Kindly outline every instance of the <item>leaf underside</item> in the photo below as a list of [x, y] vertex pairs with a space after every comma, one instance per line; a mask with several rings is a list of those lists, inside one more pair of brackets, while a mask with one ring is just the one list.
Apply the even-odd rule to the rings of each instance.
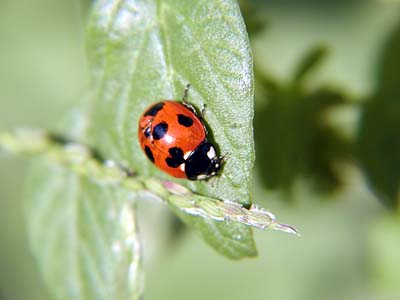
[[126, 192], [116, 187], [100, 186], [59, 166], [47, 164], [43, 161], [37, 161], [32, 169], [26, 194], [29, 199], [27, 210], [29, 222], [29, 237], [32, 250], [37, 260], [46, 283], [51, 293], [59, 299], [138, 299], [141, 293], [140, 266], [140, 246], [137, 236], [135, 218], [129, 196]]

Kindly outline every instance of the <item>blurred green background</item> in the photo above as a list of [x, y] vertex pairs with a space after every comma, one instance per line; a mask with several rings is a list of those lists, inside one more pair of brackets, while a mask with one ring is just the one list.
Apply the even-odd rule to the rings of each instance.
[[[255, 130], [257, 156], [254, 180], [254, 200], [278, 215], [279, 219], [295, 226], [302, 233], [300, 238], [277, 232], [257, 230], [256, 235], [260, 258], [233, 262], [217, 254], [192, 232], [186, 232], [173, 240], [163, 224], [168, 221], [165, 210], [156, 203], [141, 203], [142, 216], [152, 215], [151, 226], [144, 222], [141, 229], [145, 240], [146, 266], [146, 299], [153, 299], [337, 299], [400, 299], [400, 218], [399, 214], [400, 140], [400, 3], [396, 1], [271, 1], [241, 2], [253, 49], [256, 79], [256, 107]], [[87, 95], [89, 79], [84, 48], [84, 28], [90, 5], [89, 1], [34, 0], [10, 1], [2, 0], [0, 7], [0, 129], [12, 129], [20, 126], [54, 128], [62, 115]], [[30, 163], [25, 159], [0, 154], [0, 299], [49, 299], [26, 242], [22, 196], [24, 179]]]

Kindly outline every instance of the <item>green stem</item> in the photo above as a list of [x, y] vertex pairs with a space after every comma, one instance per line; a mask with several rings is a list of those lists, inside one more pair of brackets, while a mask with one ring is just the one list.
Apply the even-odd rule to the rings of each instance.
[[105, 184], [118, 184], [122, 187], [132, 192], [147, 191], [159, 197], [175, 208], [187, 214], [193, 215], [218, 221], [232, 221], [241, 223], [255, 228], [264, 229], [268, 228], [283, 231], [289, 233], [298, 234], [294, 227], [276, 222], [275, 215], [254, 204], [248, 209], [236, 202], [222, 201], [218, 199], [199, 195], [189, 190], [185, 187], [172, 181], [163, 180], [152, 177], [140, 177], [132, 170], [126, 169], [114, 162], [102, 159], [86, 146], [48, 133], [42, 130], [26, 129], [20, 129], [13, 133], [9, 132], [0, 133], [0, 149], [12, 154], [27, 156], [45, 156], [53, 162], [60, 164], [78, 174]]

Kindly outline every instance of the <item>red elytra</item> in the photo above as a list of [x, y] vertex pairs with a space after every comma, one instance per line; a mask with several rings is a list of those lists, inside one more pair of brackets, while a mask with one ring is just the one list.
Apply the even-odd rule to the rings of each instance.
[[179, 148], [183, 153], [183, 157], [186, 158], [206, 139], [206, 133], [203, 124], [194, 112], [183, 104], [175, 101], [166, 100], [149, 106], [139, 120], [139, 128], [138, 133], [140, 145], [147, 156], [156, 166], [170, 175], [179, 178], [187, 178], [184, 168], [180, 167], [183, 162], [176, 167], [171, 167], [171, 163], [167, 164], [167, 158], [170, 157], [170, 149]]
[[224, 162], [224, 157], [217, 156], [214, 145], [207, 141], [207, 131], [202, 121], [202, 115], [199, 117], [194, 107], [187, 101], [189, 85], [187, 85], [182, 102], [178, 102], [167, 100], [156, 103], [148, 107], [140, 118], [138, 134], [140, 145], [147, 157], [151, 161], [160, 169], [172, 176], [179, 178], [186, 178], [190, 180], [205, 180], [218, 174]]

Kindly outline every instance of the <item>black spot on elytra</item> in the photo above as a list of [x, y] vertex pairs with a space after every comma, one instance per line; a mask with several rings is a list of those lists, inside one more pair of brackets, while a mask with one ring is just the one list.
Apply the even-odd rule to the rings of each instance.
[[158, 103], [149, 108], [145, 113], [144, 116], [153, 116], [153, 117], [157, 115], [158, 111], [159, 111], [163, 108], [164, 104], [165, 103], [161, 102], [159, 103]]
[[168, 124], [166, 122], [162, 122], [158, 124], [153, 128], [153, 138], [156, 140], [158, 140], [162, 139], [167, 132], [168, 130]]
[[182, 114], [178, 114], [178, 123], [183, 126], [188, 127], [192, 126], [193, 122], [193, 119], [187, 116]]
[[179, 166], [184, 162], [183, 153], [182, 149], [177, 147], [173, 147], [169, 149], [169, 153], [171, 157], [166, 158], [165, 160], [168, 166], [173, 168], [177, 168]]
[[154, 164], [155, 159], [154, 161], [154, 157], [153, 154], [151, 150], [148, 146], [145, 146], [145, 149], [144, 149], [147, 156], [149, 160], [153, 162]]

